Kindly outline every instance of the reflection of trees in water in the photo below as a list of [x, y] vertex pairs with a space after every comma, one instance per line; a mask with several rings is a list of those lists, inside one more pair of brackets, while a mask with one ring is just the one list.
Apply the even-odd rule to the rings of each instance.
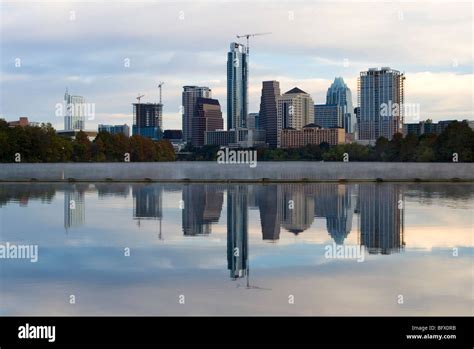
[[20, 184], [6, 183], [2, 183], [0, 186], [0, 207], [10, 202], [18, 202], [22, 205], [27, 205], [29, 200], [38, 200], [44, 203], [50, 203], [55, 195], [56, 189], [54, 184], [44, 183], [31, 183]]
[[117, 197], [126, 198], [130, 195], [130, 184], [126, 183], [96, 183], [95, 185], [99, 198], [113, 197]]
[[459, 208], [468, 208], [468, 202], [474, 198], [474, 184], [470, 183], [410, 183], [401, 185], [403, 189], [405, 197], [425, 205], [432, 205], [436, 201], [440, 199], [445, 200], [447, 206]]

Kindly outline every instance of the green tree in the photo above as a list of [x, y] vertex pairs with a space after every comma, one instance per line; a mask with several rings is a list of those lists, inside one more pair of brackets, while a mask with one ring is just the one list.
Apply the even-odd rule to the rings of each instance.
[[81, 129], [77, 134], [75, 139], [73, 143], [73, 152], [72, 156], [74, 161], [81, 162], [87, 162], [91, 160], [92, 152], [91, 154], [92, 145], [89, 139], [86, 134]]
[[454, 121], [448, 125], [446, 129], [440, 134], [434, 144], [434, 148], [437, 161], [453, 161], [453, 154], [458, 153], [458, 161], [463, 162], [474, 162], [474, 132], [465, 121], [461, 122]]
[[435, 134], [424, 134], [419, 137], [419, 142], [415, 152], [413, 160], [419, 162], [431, 162], [436, 160], [435, 152], [433, 147], [437, 137]]
[[410, 133], [406, 137], [402, 139], [401, 144], [399, 156], [399, 160], [405, 162], [412, 161], [414, 160], [416, 151], [418, 146], [418, 138], [415, 134]]

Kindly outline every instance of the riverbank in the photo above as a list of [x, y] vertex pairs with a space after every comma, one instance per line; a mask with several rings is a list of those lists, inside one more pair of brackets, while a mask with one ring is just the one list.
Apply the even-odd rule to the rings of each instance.
[[0, 164], [0, 181], [7, 182], [39, 181], [52, 182], [66, 182], [70, 181], [85, 182], [148, 182], [152, 181], [163, 182], [319, 182], [362, 181], [459, 181], [474, 182], [474, 163], [404, 163], [370, 162], [260, 162], [253, 168], [246, 164], [219, 164], [215, 162], [184, 162], [108, 163], [12, 163]]

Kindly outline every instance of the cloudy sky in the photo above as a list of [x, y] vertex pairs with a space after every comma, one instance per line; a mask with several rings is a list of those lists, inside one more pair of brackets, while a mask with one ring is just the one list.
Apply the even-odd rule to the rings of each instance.
[[279, 80], [283, 93], [296, 85], [311, 94], [315, 103], [324, 103], [326, 91], [335, 76], [342, 76], [353, 92], [353, 103], [357, 105], [357, 78], [360, 72], [371, 67], [389, 66], [406, 73], [406, 102], [419, 104], [421, 119], [474, 119], [472, 98], [473, 86], [473, 6], [471, 2], [395, 2], [257, 1], [228, 1], [196, 0], [192, 1], [56, 1], [44, 2], [2, 1], [0, 5], [1, 62], [0, 117], [13, 120], [26, 115], [33, 121], [50, 122], [58, 129], [63, 129], [63, 118], [55, 116], [55, 105], [62, 102], [66, 86], [72, 94], [85, 96], [86, 102], [95, 104], [95, 119], [86, 121], [86, 129], [95, 129], [98, 123], [132, 124], [132, 104], [138, 93], [146, 95], [141, 102], [155, 102], [159, 99], [158, 82], [163, 80], [164, 128], [181, 128], [180, 106], [182, 85], [204, 85], [212, 88], [214, 98], [219, 99], [224, 115], [226, 110], [226, 53], [236, 34], [268, 31], [273, 34], [254, 38], [251, 42], [250, 89], [250, 112], [258, 112], [261, 84], [265, 80]]

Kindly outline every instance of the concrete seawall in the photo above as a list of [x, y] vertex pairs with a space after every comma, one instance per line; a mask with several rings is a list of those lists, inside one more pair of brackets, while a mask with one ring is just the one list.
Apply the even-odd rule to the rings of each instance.
[[245, 164], [219, 164], [215, 162], [170, 162], [148, 163], [76, 163], [18, 164], [14, 163], [0, 164], [0, 181], [154, 181], [234, 181], [238, 182], [277, 181], [374, 181], [378, 180], [389, 181], [474, 181], [474, 163], [393, 163], [371, 162], [299, 162], [259, 162], [254, 169]]

